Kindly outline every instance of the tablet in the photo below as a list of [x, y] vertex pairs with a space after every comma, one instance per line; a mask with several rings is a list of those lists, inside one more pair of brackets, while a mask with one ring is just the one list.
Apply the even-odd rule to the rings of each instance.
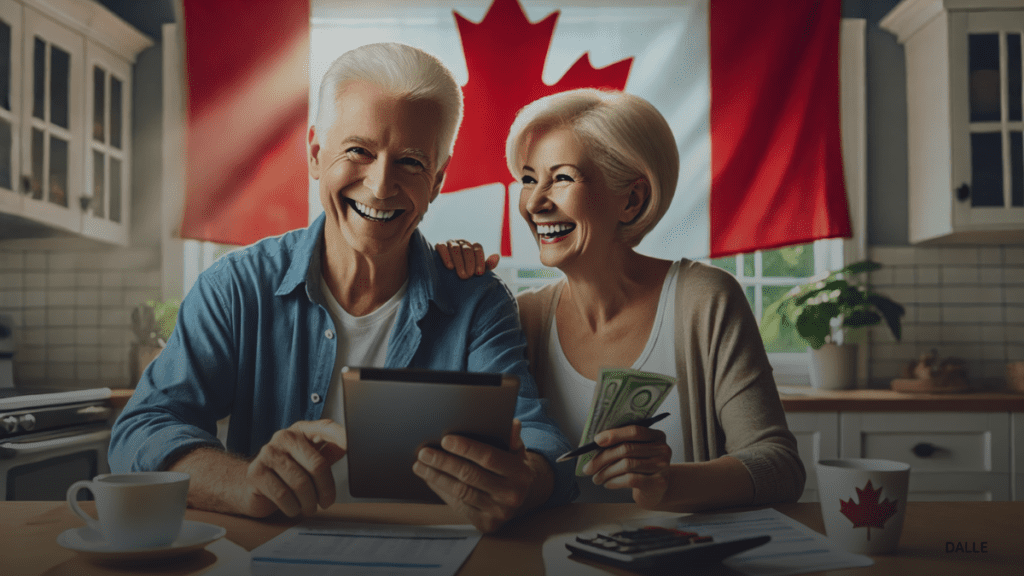
[[357, 367], [344, 367], [342, 374], [350, 495], [359, 498], [386, 498], [436, 502], [442, 501], [411, 469], [420, 448], [426, 445], [439, 446], [442, 436], [451, 433], [463, 435], [507, 450], [520, 382], [517, 376], [508, 374]]

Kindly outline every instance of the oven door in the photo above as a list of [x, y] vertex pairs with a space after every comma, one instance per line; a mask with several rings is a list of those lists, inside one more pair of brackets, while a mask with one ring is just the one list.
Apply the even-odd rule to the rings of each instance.
[[75, 481], [92, 478], [96, 475], [109, 472], [107, 453], [110, 437], [110, 428], [104, 425], [79, 427], [18, 439], [10, 440], [0, 444], [0, 497], [5, 500], [64, 500], [68, 489]]

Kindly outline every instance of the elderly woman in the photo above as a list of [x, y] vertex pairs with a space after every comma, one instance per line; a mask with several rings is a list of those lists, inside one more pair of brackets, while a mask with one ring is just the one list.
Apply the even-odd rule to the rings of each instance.
[[[634, 248], [665, 214], [676, 188], [679, 160], [672, 131], [660, 113], [646, 100], [626, 93], [581, 89], [545, 97], [520, 110], [505, 145], [509, 170], [523, 183], [519, 209], [538, 242], [541, 262], [564, 272], [563, 281], [518, 295], [521, 319], [527, 337], [531, 369], [553, 417], [570, 438], [580, 438], [601, 367], [626, 367], [673, 376], [679, 382], [661, 406], [672, 414], [656, 428], [629, 426], [603, 431], [594, 438], [603, 449], [583, 469], [594, 481], [580, 481], [581, 501], [633, 501], [647, 509], [685, 511], [796, 500], [804, 487], [805, 473], [786, 421], [756, 321], [738, 281], [722, 269], [689, 260], [670, 261], [639, 254]], [[455, 241], [438, 247], [446, 264], [464, 275], [485, 269], [482, 248]]]

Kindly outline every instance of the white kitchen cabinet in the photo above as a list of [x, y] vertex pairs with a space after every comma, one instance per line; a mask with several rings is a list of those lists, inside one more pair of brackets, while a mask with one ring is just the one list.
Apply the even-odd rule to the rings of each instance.
[[817, 461], [824, 459], [833, 459], [838, 458], [839, 437], [839, 425], [838, 412], [799, 412], [786, 414], [787, 423], [790, 430], [796, 437], [799, 455], [805, 467], [807, 475], [805, 487], [799, 502], [814, 502], [818, 501], [817, 479], [815, 465]]
[[880, 458], [905, 462], [912, 466], [908, 498], [913, 501], [1006, 501], [1011, 499], [1010, 463], [1011, 459], [1010, 428], [1010, 414], [1004, 412], [974, 413], [941, 412], [895, 413], [844, 412], [840, 416], [840, 453], [842, 458]]
[[815, 464], [818, 460], [832, 458], [877, 458], [901, 461], [911, 465], [911, 474], [908, 498], [913, 501], [1004, 501], [1023, 498], [1024, 473], [1013, 446], [1024, 442], [1024, 414], [1003, 412], [791, 412], [786, 415], [789, 427], [797, 438], [799, 454], [809, 474], [801, 502], [818, 501]]
[[1000, 243], [1024, 243], [1024, 127], [1022, 87], [1022, 55], [1024, 35], [1024, 5], [1018, 0], [903, 0], [879, 23], [882, 28], [896, 35], [905, 48], [907, 89], [909, 238], [911, 242]]
[[92, 0], [0, 0], [0, 65], [0, 104], [0, 218], [12, 228], [11, 223], [28, 222], [117, 244], [127, 244], [130, 221], [130, 137], [132, 66], [138, 53], [153, 42]]

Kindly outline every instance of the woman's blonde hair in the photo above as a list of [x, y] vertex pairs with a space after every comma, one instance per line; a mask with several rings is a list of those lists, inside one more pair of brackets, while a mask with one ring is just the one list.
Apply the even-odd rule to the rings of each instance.
[[338, 96], [348, 82], [361, 80], [369, 83], [396, 97], [412, 101], [424, 100], [436, 103], [441, 109], [441, 126], [438, 145], [438, 166], [443, 165], [453, 151], [455, 138], [463, 116], [463, 95], [461, 89], [450, 70], [436, 57], [421, 50], [401, 43], [375, 43], [361, 46], [346, 52], [333, 61], [324, 75], [319, 94], [317, 125], [322, 129], [323, 114], [328, 106], [334, 106]]
[[524, 107], [517, 115], [506, 142], [506, 157], [508, 169], [517, 179], [521, 179], [527, 148], [533, 136], [556, 128], [568, 128], [574, 133], [604, 177], [606, 186], [617, 194], [626, 194], [638, 179], [646, 180], [650, 188], [650, 198], [632, 222], [620, 224], [620, 239], [629, 246], [636, 246], [664, 215], [674, 195], [679, 169], [678, 149], [670, 127], [659, 111], [645, 99], [624, 92], [592, 89], [577, 89], [543, 97]]

